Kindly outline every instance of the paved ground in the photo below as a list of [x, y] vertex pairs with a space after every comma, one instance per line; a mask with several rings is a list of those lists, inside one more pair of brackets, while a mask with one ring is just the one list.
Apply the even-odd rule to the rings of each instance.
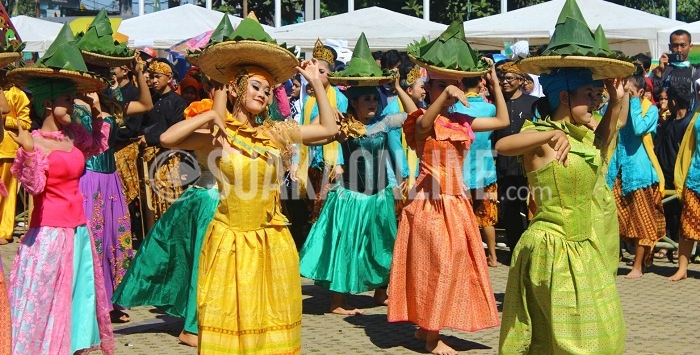
[[[656, 264], [643, 278], [636, 280], [627, 280], [618, 275], [618, 284], [628, 330], [625, 354], [645, 355], [680, 354], [700, 354], [700, 338], [695, 331], [700, 320], [700, 279], [700, 264], [691, 265], [690, 279], [676, 283], [669, 282], [665, 279], [675, 271], [675, 266], [666, 260], [657, 260]], [[422, 344], [412, 338], [413, 327], [408, 324], [390, 324], [386, 322], [386, 310], [382, 307], [374, 307], [370, 293], [349, 297], [350, 303], [366, 309], [366, 315], [347, 317], [325, 314], [330, 301], [328, 293], [304, 279], [302, 287], [304, 296], [303, 304], [304, 312], [302, 337], [304, 354], [423, 354]], [[161, 313], [151, 307], [140, 307], [129, 311], [132, 317], [132, 323], [114, 326], [117, 354], [169, 355], [182, 354], [196, 354], [196, 350], [178, 344], [177, 336], [182, 328], [182, 321]], [[497, 354], [498, 328], [471, 333], [446, 330], [446, 340], [462, 353], [473, 354]], [[500, 307], [506, 285], [507, 265], [490, 269], [496, 299]], [[5, 273], [9, 273], [18, 243], [0, 247]], [[619, 274], [624, 275], [630, 268], [621, 262]]]

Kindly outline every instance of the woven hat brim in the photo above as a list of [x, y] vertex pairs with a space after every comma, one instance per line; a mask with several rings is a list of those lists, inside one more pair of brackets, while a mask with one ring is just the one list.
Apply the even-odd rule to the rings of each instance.
[[479, 77], [484, 75], [490, 70], [488, 69], [480, 71], [465, 71], [450, 69], [443, 68], [432, 65], [424, 62], [410, 54], [408, 54], [409, 58], [416, 64], [430, 71], [438, 73], [446, 77], [450, 77], [452, 78], [459, 79], [467, 77]]
[[24, 68], [18, 68], [11, 70], [7, 73], [8, 80], [19, 87], [25, 87], [30, 79], [35, 78], [61, 78], [68, 79], [74, 82], [78, 93], [102, 92], [107, 87], [107, 83], [102, 79], [87, 73], [63, 69], [26, 67]]
[[82, 56], [84, 60], [88, 64], [103, 67], [118, 67], [122, 66], [127, 65], [133, 61], [136, 56], [136, 54], [126, 57], [121, 57], [109, 56], [87, 51], [81, 51]]
[[228, 83], [238, 74], [240, 69], [247, 66], [256, 66], [267, 70], [276, 82], [271, 84], [280, 83], [292, 77], [297, 73], [295, 67], [300, 64], [294, 54], [278, 45], [259, 41], [247, 40], [228, 41], [215, 44], [204, 49], [195, 62], [202, 71], [212, 79], [221, 83]]
[[330, 83], [334, 85], [349, 86], [374, 86], [383, 85], [389, 83], [395, 78], [390, 76], [374, 77], [330, 77], [329, 75], [328, 79]]
[[517, 63], [518, 67], [525, 72], [538, 75], [543, 73], [547, 73], [556, 68], [586, 68], [592, 71], [594, 80], [598, 80], [612, 78], [622, 78], [627, 77], [633, 74], [635, 70], [634, 64], [616, 59], [600, 57], [572, 56], [538, 56], [523, 59]]
[[11, 63], [12, 63], [20, 59], [20, 53], [14, 52], [7, 52], [5, 53], [0, 53], [0, 67], [4, 67]]

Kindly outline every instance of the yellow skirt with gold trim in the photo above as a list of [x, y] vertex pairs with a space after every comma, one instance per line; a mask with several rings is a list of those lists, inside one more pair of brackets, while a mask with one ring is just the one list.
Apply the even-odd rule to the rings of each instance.
[[302, 308], [299, 260], [295, 245], [290, 233], [285, 226], [273, 226], [245, 232], [232, 230], [225, 224], [214, 220], [209, 227], [200, 258], [197, 300], [199, 331], [199, 354], [301, 354], [301, 330]]

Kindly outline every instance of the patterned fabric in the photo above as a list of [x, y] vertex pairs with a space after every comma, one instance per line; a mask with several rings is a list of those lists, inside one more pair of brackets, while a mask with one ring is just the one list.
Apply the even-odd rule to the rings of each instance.
[[420, 173], [415, 186], [416, 197], [403, 208], [395, 244], [388, 292], [390, 297], [387, 315], [390, 322], [410, 321], [427, 330], [437, 331], [446, 327], [468, 331], [473, 331], [498, 326], [499, 318], [478, 227], [462, 178], [463, 156], [471, 141], [468, 124], [453, 122], [446, 117], [440, 116], [436, 119], [431, 135], [423, 142], [415, 142], [414, 135], [417, 115], [411, 114], [403, 125], [409, 145], [415, 148], [420, 157]]
[[0, 260], [0, 333], [0, 355], [10, 355], [12, 348], [12, 323], [8, 293], [5, 291], [8, 289], [8, 285], [5, 280], [4, 271]]
[[139, 177], [137, 164], [139, 153], [139, 147], [138, 143], [132, 143], [115, 152], [116, 165], [122, 187], [122, 191], [127, 204], [134, 200], [140, 193]]
[[505, 295], [499, 347], [499, 354], [621, 354], [624, 348], [625, 326], [614, 277], [609, 271], [605, 252], [592, 227], [592, 196], [599, 177], [597, 171], [601, 163], [599, 152], [593, 145], [593, 132], [584, 128], [549, 120], [539, 123], [526, 123], [523, 129], [535, 129], [541, 131], [562, 130], [568, 134], [571, 145], [567, 167], [552, 161], [537, 170], [526, 173], [537, 208], [534, 218], [514, 249]]
[[158, 220], [170, 206], [182, 193], [182, 182], [180, 178], [180, 153], [156, 147], [146, 147], [143, 151], [143, 160], [147, 163], [149, 176], [147, 191], [151, 190], [147, 200], [147, 204], [148, 208], [154, 211], [155, 220]]
[[[101, 350], [106, 354], [114, 354], [113, 338], [100, 267], [82, 267], [81, 259], [75, 261], [74, 254], [76, 246], [92, 249], [92, 262], [97, 260], [90, 238], [79, 238], [75, 229], [42, 227], [30, 229], [25, 236], [14, 260], [10, 280], [10, 302], [12, 313], [12, 330], [13, 354], [70, 354], [82, 348], [74, 348], [73, 339], [76, 334], [80, 334], [80, 339], [98, 340]], [[97, 319], [92, 318], [90, 324], [81, 324], [81, 329], [72, 329], [73, 316], [81, 312], [72, 309], [78, 299], [84, 313], [96, 315]], [[91, 293], [74, 293], [74, 283], [87, 278], [94, 280]], [[82, 349], [91, 349], [98, 344], [86, 344]], [[86, 307], [91, 299], [94, 309]], [[87, 236], [87, 230], [82, 227], [84, 231], [83, 237]], [[81, 268], [76, 268], [76, 261], [81, 264]]]
[[116, 304], [126, 307], [153, 305], [163, 308], [168, 314], [185, 319], [185, 330], [196, 335], [198, 331], [196, 298], [199, 258], [205, 234], [219, 202], [218, 189], [206, 189], [190, 186], [154, 225], [145, 238], [123, 280], [115, 290], [112, 301]]
[[107, 298], [111, 299], [114, 290], [121, 281], [134, 255], [131, 236], [130, 216], [122, 194], [117, 172], [107, 174], [86, 170], [80, 182], [80, 189], [83, 196], [83, 204], [88, 222], [88, 227], [94, 239], [97, 252], [100, 256], [105, 281]]
[[[360, 125], [344, 125], [357, 127], [353, 131], [357, 134], [349, 134], [347, 140], [342, 143], [347, 169], [343, 175], [341, 183], [335, 185], [327, 194], [328, 198], [325, 202], [317, 222], [312, 226], [307, 239], [299, 254], [301, 275], [314, 280], [319, 285], [332, 291], [342, 293], [359, 293], [388, 285], [389, 271], [397, 226], [395, 216], [395, 204], [392, 186], [387, 183], [387, 173], [390, 168], [385, 164], [390, 157], [388, 132], [390, 128], [387, 123], [374, 125], [367, 129], [359, 122], [350, 117], [346, 120], [352, 120]], [[397, 125], [402, 123], [404, 119], [399, 119]]]
[[[215, 172], [223, 196], [205, 237], [200, 257], [197, 302], [199, 330], [199, 353], [203, 355], [218, 354], [300, 354], [302, 309], [298, 254], [292, 237], [287, 228], [288, 221], [281, 211], [280, 200], [280, 181], [281, 163], [279, 150], [293, 143], [299, 143], [298, 128], [290, 128], [282, 122], [274, 130], [291, 130], [278, 136], [291, 138], [274, 143], [254, 129], [237, 124], [229, 125], [230, 133], [241, 140], [228, 140], [240, 153], [226, 154], [218, 160]], [[245, 142], [257, 142], [265, 154], [250, 154]]]
[[690, 189], [684, 188], [682, 202], [683, 204], [681, 216], [681, 235], [688, 240], [700, 241], [700, 194]]
[[650, 266], [653, 261], [652, 256], [652, 251], [657, 242], [665, 236], [666, 232], [665, 218], [662, 201], [662, 197], [657, 184], [648, 187], [635, 190], [628, 194], [623, 196], [619, 177], [615, 182], [613, 189], [618, 210], [618, 217], [620, 229], [620, 237], [624, 240], [633, 242], [637, 240], [640, 245], [645, 247], [645, 265]]
[[498, 189], [496, 183], [493, 183], [483, 188], [469, 190], [472, 204], [474, 212], [479, 228], [494, 226], [498, 223], [498, 198], [497, 193]]

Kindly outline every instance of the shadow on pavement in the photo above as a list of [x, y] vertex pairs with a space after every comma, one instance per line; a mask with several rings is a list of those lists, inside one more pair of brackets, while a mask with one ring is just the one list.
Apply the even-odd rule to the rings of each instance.
[[[321, 315], [329, 312], [332, 292], [315, 285], [302, 285], [302, 295], [303, 299], [302, 304], [303, 310], [303, 314], [310, 315]], [[360, 295], [351, 295], [346, 295], [347, 303], [357, 308], [364, 309], [378, 307], [374, 303], [372, 296], [362, 294]]]
[[[358, 328], [364, 328], [366, 334], [374, 345], [381, 349], [389, 349], [399, 347], [421, 353], [428, 353], [425, 349], [425, 343], [415, 338], [414, 334], [416, 327], [410, 323], [406, 322], [396, 323], [388, 323], [387, 318], [385, 314], [376, 314], [372, 315], [347, 316], [344, 320]], [[476, 349], [491, 349], [490, 347], [482, 344], [462, 339], [449, 335], [442, 335], [442, 339], [450, 346], [459, 351], [466, 351]]]

